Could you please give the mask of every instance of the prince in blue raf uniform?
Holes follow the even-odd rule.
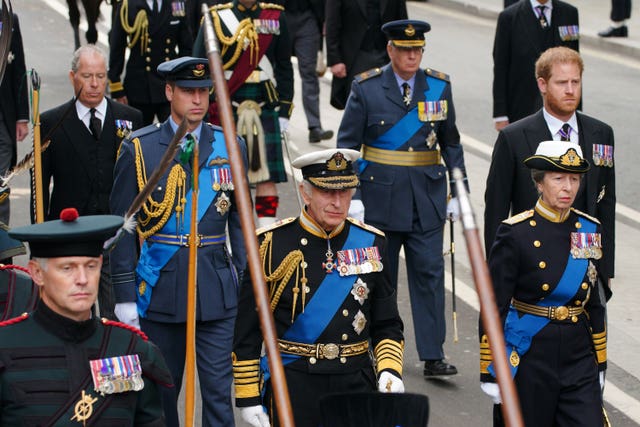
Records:
[[[317,427],[320,423],[319,399],[324,395],[337,392],[363,392],[377,390],[388,392],[402,392],[403,325],[398,313],[396,295],[388,275],[384,235],[378,230],[346,216],[358,179],[352,165],[360,155],[357,151],[345,149],[329,149],[302,155],[291,164],[301,169],[304,180],[300,186],[300,192],[305,204],[300,216],[280,221],[269,227],[258,230],[259,250],[269,292],[280,352],[282,357],[296,427]],[[262,341],[253,289],[250,283],[244,283],[241,292],[234,342],[234,374],[236,403],[244,420],[256,427],[278,426],[272,385],[267,370],[267,360],[260,358]],[[376,363],[373,367],[370,353],[376,357]]]
[[[196,353],[203,408],[203,426],[234,426],[230,395],[232,378],[231,361],[232,339],[237,306],[238,276],[245,268],[246,258],[235,200],[228,156],[222,130],[202,121],[208,107],[209,90],[211,86],[206,59],[185,57],[161,64],[157,71],[167,79],[165,92],[171,104],[171,116],[164,123],[143,128],[122,144],[115,168],[111,205],[113,213],[124,214],[159,162],[180,123],[185,120],[187,124],[187,133],[172,163],[138,214],[137,236],[129,235],[119,241],[112,255],[112,274],[116,299],[116,315],[125,323],[136,324],[139,318],[141,328],[162,350],[177,387],[164,395],[168,426],[179,426],[176,405],[184,368],[187,282],[189,259],[188,239],[192,198],[192,151],[196,143],[199,148],[199,168],[197,276]],[[136,255],[138,239],[142,242],[139,259]],[[231,255],[226,246],[227,235],[230,239]]]
[[[381,27],[389,39],[387,50],[392,63],[380,68],[373,69],[356,76],[337,137],[338,147],[362,150],[364,160],[360,162],[361,202],[354,200],[353,208],[364,206],[364,218],[366,222],[383,230],[387,238],[389,256],[387,265],[396,288],[400,248],[404,246],[417,348],[420,360],[425,361],[424,376],[457,374],[456,368],[444,361],[443,344],[445,340],[443,227],[447,213],[447,169],[459,168],[464,171],[463,149],[455,122],[455,113],[448,75],[429,69],[420,70],[425,42],[424,33],[430,30],[430,25],[424,21],[402,20],[387,23]],[[451,200],[450,207],[457,206],[457,200]]]
[[[603,251],[599,221],[571,207],[575,200],[582,179],[589,167],[578,144],[567,141],[544,141],[539,144],[535,154],[523,161],[531,170],[531,175],[540,196],[534,208],[504,220],[498,229],[488,260],[498,308],[503,321],[507,355],[518,394],[525,426],[603,426],[603,415],[601,389],[604,385],[604,371],[606,367],[606,351],[605,302],[598,289],[598,282],[604,279],[599,269]],[[492,354],[483,325],[479,330],[481,387],[498,404],[502,399],[495,380]],[[493,425],[503,425],[497,416]]]

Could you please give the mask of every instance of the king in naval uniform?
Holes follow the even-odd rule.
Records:
[[[403,324],[398,312],[396,296],[386,268],[385,238],[381,232],[347,216],[348,205],[359,182],[352,165],[360,157],[357,151],[345,149],[329,149],[302,155],[291,164],[301,169],[304,180],[300,185],[300,192],[305,204],[300,216],[280,221],[272,226],[258,230],[259,248],[269,293],[296,426],[301,427],[317,427],[320,421],[319,398],[333,392],[381,391],[402,392]],[[237,406],[241,407],[242,417],[254,426],[279,425],[266,359],[260,357],[262,342],[252,285],[246,279],[241,291],[234,341],[234,375]],[[264,377],[264,391],[260,383]],[[271,419],[263,411],[264,405]],[[371,353],[376,359],[372,365]]]

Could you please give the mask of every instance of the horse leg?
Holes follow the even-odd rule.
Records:
[[[79,29],[80,13],[76,0],[67,0],[67,3],[69,11],[69,19],[73,30],[75,47],[76,49],[80,47]]]

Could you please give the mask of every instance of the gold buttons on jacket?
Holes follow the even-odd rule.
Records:
[[[344,364],[347,362],[347,358],[345,357],[341,357],[340,360],[341,363]]]
[[[308,240],[306,238],[302,238],[300,241],[300,243],[302,246],[306,246],[308,244]]]
[[[148,57],[145,57],[146,62],[149,63],[151,62],[151,58],[147,56]]]
[[[579,306],[583,303],[579,300],[577,300],[573,303],[577,306]]]
[[[546,262],[544,261],[540,261],[539,264],[539,268],[541,269],[545,269],[546,267]]]
[[[571,321],[574,323],[576,323],[578,321],[578,317],[574,315],[571,317]]]
[[[580,222],[576,222],[575,225],[576,228],[579,229],[583,226],[582,225]]]
[[[383,121],[382,119],[380,122],[380,125],[384,125],[385,123],[384,119]]]
[[[166,39],[166,44],[170,44],[171,43],[171,39],[169,38]]]
[[[341,341],[346,341],[348,339],[348,335],[346,334],[342,334],[341,339],[343,340]]]
[[[146,50],[147,53],[150,53],[151,52],[151,48],[147,47]]]
[[[539,240],[535,240],[533,243],[534,247],[539,248],[541,246],[541,242]]]
[[[145,66],[145,70],[148,72],[152,70],[151,69],[148,65],[146,68]]]
[[[345,308],[342,312],[343,316],[346,317],[349,315],[349,311],[346,309]]]
[[[545,283],[541,286],[541,287],[543,291],[548,291],[550,287],[549,284]]]
[[[317,361],[318,360],[314,357],[310,357],[309,359],[309,363],[311,364],[315,364]]]
[[[530,226],[535,227],[537,224],[535,220],[530,220],[529,222]]]
[[[584,282],[581,284],[581,288],[584,290],[587,290],[589,286],[588,285],[586,282]]]

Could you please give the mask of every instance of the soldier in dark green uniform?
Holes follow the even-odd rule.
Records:
[[[21,242],[11,238],[8,234],[8,227],[0,221],[0,322],[17,316],[24,312],[33,310],[38,296],[37,287],[34,285],[29,276],[19,271],[20,267],[12,265],[12,257],[25,254],[26,252],[24,246]]]
[[[97,296],[104,241],[122,225],[122,217],[99,215],[79,218],[74,208],[61,212],[62,219],[18,228],[9,232],[11,237],[29,242],[32,260],[28,264],[30,274],[40,290],[40,299],[35,311],[0,323],[0,425],[5,426],[108,426],[165,426],[158,387],[171,385],[171,378],[160,353],[141,331],[116,322],[92,317],[92,308]]]
[[[319,400],[323,395],[339,392],[403,392],[402,372],[403,360],[403,324],[398,312],[396,294],[386,267],[386,243],[383,233],[347,216],[347,209],[359,181],[352,165],[359,157],[358,151],[346,149],[331,149],[305,154],[291,164],[301,169],[304,179],[299,190],[306,206],[298,218],[289,218],[257,231],[269,294],[295,421],[296,427],[317,427],[320,422]],[[255,427],[278,426],[272,387],[266,367],[268,362],[260,357],[262,342],[252,287],[247,278],[241,288],[234,342],[234,374],[236,403],[241,409],[242,418]],[[261,399],[261,369],[265,375],[264,395]],[[263,405],[268,410],[271,420],[263,410]],[[377,362],[372,363],[371,354]]]

